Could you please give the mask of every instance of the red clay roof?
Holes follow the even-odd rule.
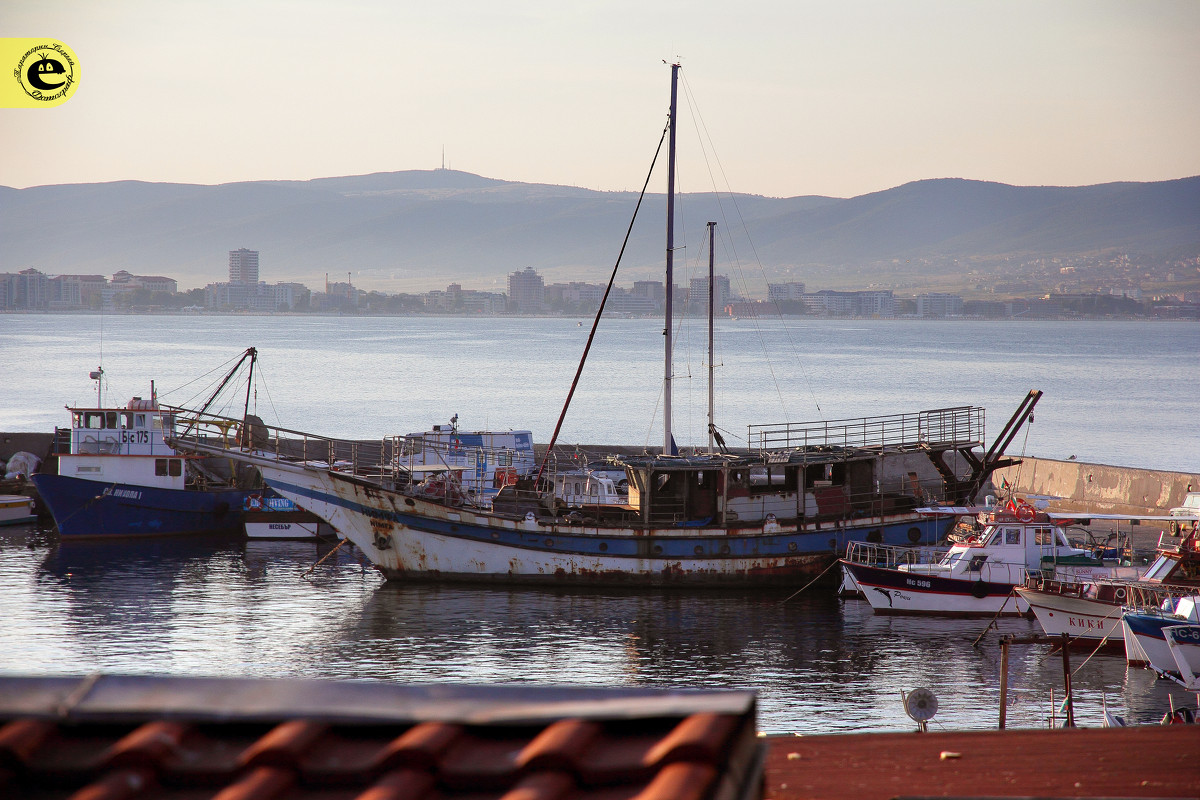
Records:
[[[219,797],[223,800],[282,798],[451,798],[504,797],[525,800],[635,798],[758,798],[763,744],[755,736],[754,695],[746,692],[703,692],[535,687],[403,686],[381,683],[97,676],[90,678],[0,678],[0,797],[44,798],[73,796],[86,799]]]

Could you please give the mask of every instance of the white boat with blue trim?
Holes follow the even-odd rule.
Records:
[[[171,442],[197,453],[227,457],[255,466],[272,490],[329,522],[389,578],[570,584],[714,586],[797,585],[825,572],[852,540],[892,544],[934,544],[954,525],[954,518],[920,515],[915,510],[925,502],[970,503],[994,470],[1016,462],[1001,455],[1041,393],[1032,391],[991,449],[984,453],[984,409],[964,406],[860,419],[748,427],[745,449],[714,451],[710,393],[710,450],[680,457],[671,428],[672,292],[667,291],[665,305],[662,452],[611,457],[608,464],[628,486],[624,494],[597,479],[593,496],[575,475],[559,478],[553,463],[558,427],[550,438],[547,456],[534,475],[508,473],[495,492],[469,492],[460,476],[471,464],[427,463],[419,467],[432,473],[418,482],[419,470],[407,461],[404,437],[385,438],[377,443],[347,442],[284,429],[264,428],[264,437],[210,437],[186,431]],[[665,286],[672,286],[675,106],[678,65],[672,65],[670,121],[662,136],[670,135]],[[517,449],[481,441],[472,447],[475,467],[515,458]]]
[[[1136,578],[1137,569],[1099,558],[1090,550],[1073,546],[1052,516],[1023,503],[1011,502],[1005,506],[977,512],[981,532],[951,547],[940,559],[931,563],[902,563],[902,553],[895,554],[892,566],[847,557],[842,561],[876,614],[959,616],[1019,616],[1031,613],[1029,603],[1015,591],[1032,574],[1080,582],[1102,576]],[[933,515],[960,515],[972,510],[967,508],[926,508],[921,511]]]

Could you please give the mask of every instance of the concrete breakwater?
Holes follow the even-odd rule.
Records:
[[[1020,495],[1037,495],[1049,497],[1051,510],[1120,514],[1165,514],[1169,509],[1181,505],[1187,491],[1200,491],[1200,474],[1141,469],[1080,462],[1025,457],[1019,465],[997,470],[993,476],[993,483],[998,489],[1006,485]]]
[[[1200,474],[1153,470],[1070,461],[1025,457],[1020,464],[996,471],[992,480],[997,490],[1005,486],[1021,495],[1039,495],[1054,498],[1050,502],[1052,510],[1123,514],[1159,514],[1181,504],[1188,491],[1200,491]],[[0,460],[8,460],[15,452],[28,451],[43,460],[49,453],[53,437],[51,433],[27,432],[23,433],[0,433]],[[581,448],[585,452],[640,453],[642,448],[610,446],[598,447]],[[536,445],[536,453],[539,458],[545,453],[545,445]]]

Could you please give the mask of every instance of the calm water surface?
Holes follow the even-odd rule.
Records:
[[[25,526],[0,532],[0,672],[23,674],[119,673],[387,680],[414,683],[490,683],[751,689],[759,693],[759,729],[773,734],[911,730],[915,726],[903,713],[899,692],[927,686],[940,698],[935,729],[985,729],[997,726],[1000,649],[996,630],[971,647],[988,621],[874,617],[864,601],[835,599],[832,588],[815,588],[797,597],[760,593],[537,591],[386,583],[354,553],[339,553],[313,569],[332,545],[282,542],[201,542],[59,543],[55,534]],[[1078,724],[1098,727],[1104,703],[1133,721],[1156,721],[1171,705],[1188,703],[1187,693],[1143,669],[1126,669],[1123,656],[1074,654],[1071,662]],[[1042,727],[1062,698],[1063,660],[1044,646],[1015,646],[1010,654],[1010,727]],[[1031,634],[1034,622],[1004,619],[1000,633]]]
[[[292,543],[59,543],[53,531],[0,528],[0,671],[23,674],[154,673],[453,682],[756,689],[760,728],[771,733],[913,729],[902,709],[899,692],[925,685],[940,697],[934,727],[983,729],[997,725],[1000,651],[995,630],[972,648],[986,622],[873,617],[867,604],[815,588],[789,601],[781,594],[545,591],[387,584],[353,553],[342,552],[305,574],[330,546]],[[261,353],[251,409],[271,424],[362,439],[420,430],[458,414],[466,428],[530,428],[539,443],[549,440],[590,324],[568,319],[477,319],[0,315],[0,431],[47,431],[68,421],[63,405],[94,403],[96,389],[87,372],[104,364],[106,401],[148,395],[152,379],[165,402],[196,406],[246,346]],[[1200,368],[1200,325],[1185,323],[723,321],[718,328],[718,423],[737,444],[749,424],[827,420],[965,405],[986,407],[991,441],[1031,387],[1046,391],[1031,425],[1008,452],[1153,468],[1200,471],[1195,387]],[[659,445],[661,440],[661,324],[648,319],[605,321],[561,436],[563,442]],[[1098,726],[1103,702],[1134,721],[1154,721],[1185,693],[1143,669],[1127,670],[1123,657],[1079,654],[1071,659],[1079,723]],[[1011,653],[1009,725],[1041,727],[1062,697],[1063,660],[1043,646],[1021,646]],[[700,322],[680,326],[675,382],[675,431],[682,445],[705,442],[706,335]],[[1034,622],[1007,619],[1000,632],[1034,633]]]
[[[252,406],[267,423],[334,436],[372,438],[427,429],[458,414],[464,428],[529,428],[538,442],[549,441],[585,342],[591,321],[553,318],[425,318],[403,317],[0,315],[0,431],[48,431],[67,422],[64,404],[93,403],[97,388],[87,373],[101,363],[106,371],[105,398],[113,403],[148,394],[153,379],[164,402],[198,406],[227,366],[249,345],[259,348],[260,362]],[[722,320],[717,329],[717,423],[733,446],[746,439],[746,425],[840,419],[967,405],[986,408],[989,436],[994,438],[1031,388],[1045,391],[1032,424],[1012,443],[1009,453],[1200,473],[1196,378],[1200,373],[1200,323],[1106,322],[849,321],[801,320]],[[661,446],[662,322],[646,319],[604,320],[559,440],[570,443]],[[702,319],[680,322],[674,373],[674,430],[681,446],[706,444],[707,334]]]

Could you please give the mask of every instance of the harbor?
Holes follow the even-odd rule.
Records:
[[[1,672],[9,674],[162,676],[381,682],[390,685],[589,687],[668,690],[682,688],[754,693],[754,728],[763,735],[763,797],[850,796],[804,781],[806,759],[840,765],[826,774],[858,796],[896,796],[895,782],[868,785],[859,764],[860,742],[911,757],[888,768],[907,787],[953,787],[980,764],[972,737],[1003,736],[1022,749],[1025,737],[1063,726],[1069,712],[1079,734],[1104,733],[1109,747],[1171,736],[1158,769],[1166,778],[1146,785],[1139,769],[1117,764],[1105,786],[1156,787],[1153,796],[1194,796],[1196,780],[1177,761],[1194,757],[1193,741],[1156,724],[1175,710],[1195,705],[1195,695],[1109,651],[1072,650],[1066,670],[1060,648],[1044,639],[1037,621],[1028,617],[934,618],[878,615],[864,599],[838,597],[832,573],[782,584],[715,588],[588,586],[497,586],[384,577],[362,549],[328,534],[303,541],[254,540],[244,536],[65,537],[47,518],[10,527],[0,537]],[[1200,483],[1200,471],[1145,470],[1066,458],[1029,458],[1030,447],[1043,447],[1055,404],[1075,404],[1087,387],[1069,388],[1066,399],[1050,397],[1036,410],[1037,422],[1014,432],[1003,424],[1017,404],[1011,395],[988,410],[987,426],[967,437],[988,446],[1007,432],[1014,436],[1006,455],[1021,461],[995,470],[979,495],[1052,497],[1066,509],[1102,508],[1111,513],[1161,515]],[[330,433],[347,432],[361,448],[380,442],[362,434],[363,415],[332,417],[321,394],[255,390],[249,402],[243,387],[234,412],[278,413],[278,406]],[[1090,525],[1101,537],[1118,528],[1148,557],[1164,539],[1163,526],[1096,520]],[[18,452],[49,456],[55,434],[45,429],[0,434],[6,460]],[[1009,791],[1063,792],[1071,770],[1026,770],[1008,785]],[[602,451],[635,458],[647,449],[627,441],[605,446],[559,444],[563,465]],[[1097,415],[1071,423],[1091,425],[1071,446],[1128,447]],[[377,413],[379,388],[348,377],[342,390],[369,415]],[[920,689],[937,698],[937,713],[918,724],[904,699]],[[1173,447],[1140,430],[1160,463],[1189,463]],[[71,378],[77,408],[96,406],[95,383]],[[916,483],[924,490],[948,485],[935,468],[925,465]],[[452,430],[445,415],[413,421],[408,430]],[[320,363],[334,342],[313,339],[301,358]],[[1126,731],[1099,731],[1110,714],[1127,721]],[[605,424],[621,426],[625,409],[608,404]],[[553,376],[546,376],[530,396],[554,395]],[[535,464],[546,455],[546,443],[531,443]],[[936,392],[919,399],[931,409],[946,395]],[[927,744],[909,744],[923,725]],[[51,429],[71,419],[59,410]],[[268,375],[281,374],[268,353]],[[326,447],[329,463],[343,461]],[[244,441],[232,427],[227,439]]]

